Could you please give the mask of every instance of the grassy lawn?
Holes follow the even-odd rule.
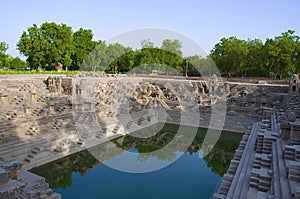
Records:
[[[0,75],[16,75],[21,74],[19,75],[28,74],[59,74],[68,75],[77,74],[80,72],[78,71],[64,71],[60,72],[54,71],[46,71],[38,72],[37,70],[27,71],[23,71],[19,70],[21,71],[13,70],[0,70]]]
[[[83,71],[60,71],[62,72],[54,71],[45,71],[39,72],[36,70],[27,71],[25,70],[0,70],[0,75],[16,75],[21,74],[19,75],[30,74],[52,74],[56,75],[57,74],[66,75],[70,75],[84,73],[93,73],[95,72]],[[96,72],[96,73],[104,75],[109,74],[115,74],[115,72],[109,72],[100,71]],[[126,74],[126,72],[120,72],[117,74]]]

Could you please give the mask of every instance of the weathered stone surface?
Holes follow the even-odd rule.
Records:
[[[0,186],[8,182],[9,178],[8,177],[8,172],[5,170],[1,168],[0,169]]]
[[[21,194],[20,193],[25,186],[25,184],[19,181],[13,180],[11,180],[9,181],[3,185],[0,186],[0,198],[3,199],[10,199],[19,198]]]
[[[257,155],[258,153],[272,155],[276,152],[272,150],[273,142],[281,137],[291,144],[297,144],[299,132],[297,125],[292,123],[289,116],[293,111],[295,120],[300,117],[300,98],[295,94],[287,94],[289,89],[288,85],[270,85],[268,81],[263,84],[251,83],[241,83],[236,80],[230,80],[223,82],[214,75],[210,78],[195,80],[178,80],[155,77],[144,77],[122,76],[108,77],[86,74],[79,77],[50,76],[48,79],[2,80],[0,87],[0,101],[1,105],[0,118],[0,161],[5,163],[15,160],[25,161],[24,168],[29,169],[76,152],[104,141],[139,129],[148,125],[157,123],[161,120],[173,123],[185,123],[189,125],[196,124],[203,127],[209,127],[211,120],[211,112],[215,112],[217,117],[224,118],[225,122],[223,128],[232,131],[244,132],[245,136],[228,171],[228,176],[233,176],[236,172],[251,133],[249,129],[255,122],[260,121],[258,137],[255,142],[256,154],[253,158],[253,167],[257,168],[262,167],[273,168],[269,158]],[[269,180],[264,178],[257,184],[250,182],[251,190],[269,191]],[[216,196],[223,197],[230,188],[232,178],[225,177],[219,192]],[[248,180],[256,180],[255,172],[247,171]],[[247,195],[245,182],[239,194]],[[182,111],[190,114],[181,119]],[[280,123],[281,135],[279,131],[279,126],[274,127],[274,123]],[[218,123],[210,125],[219,129]],[[221,114],[226,112],[226,118]],[[17,172],[11,176],[18,176]]]
[[[14,161],[15,162],[11,162],[6,164],[1,165],[1,166],[4,170],[9,171],[20,170],[22,168],[23,164],[22,162]]]
[[[294,122],[296,120],[295,113],[294,112],[290,112],[288,116],[288,119],[290,122]]]
[[[44,198],[57,198],[57,199],[61,198],[59,194],[54,194],[45,181],[45,179],[41,177],[24,170],[22,170],[23,163],[15,161],[7,164],[1,165],[0,170],[0,199],[13,199],[17,198],[28,199],[37,199],[42,197],[40,196],[44,196]]]

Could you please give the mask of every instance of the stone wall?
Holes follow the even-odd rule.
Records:
[[[146,78],[128,76],[122,77],[65,77],[51,76],[46,79],[2,80],[0,87],[0,127],[0,162],[4,163],[18,160],[24,162],[24,168],[29,169],[82,150],[89,147],[155,123],[161,121],[206,127],[219,128],[217,123],[211,123],[212,110],[216,112],[215,117],[223,117],[222,113],[226,112],[225,124],[223,128],[230,131],[242,132],[255,121],[259,120],[263,114],[269,114],[267,110],[272,110],[278,106],[283,99],[282,94],[286,94],[288,86],[281,85],[260,85],[223,82],[215,77],[205,81],[192,80],[188,81],[182,80]],[[182,113],[189,113],[182,121]]]
[[[24,162],[24,169],[33,168],[112,139],[162,121],[163,122],[214,128],[221,128],[231,131],[242,132],[252,126],[253,122],[260,120],[283,108],[288,103],[286,95],[288,91],[288,85],[268,85],[249,84],[234,82],[223,82],[214,76],[210,79],[202,80],[168,79],[126,76],[106,77],[89,76],[67,77],[52,76],[48,78],[1,80],[0,91],[0,163],[6,163],[17,160]],[[7,183],[7,171],[0,170],[4,178],[0,178],[2,185]],[[223,118],[225,122],[223,126],[218,125]],[[20,190],[24,190],[24,184],[19,184]],[[287,128],[288,136],[292,132]],[[298,130],[296,124],[293,132]],[[13,190],[12,194],[18,193]]]

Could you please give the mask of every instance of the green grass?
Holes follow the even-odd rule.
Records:
[[[61,74],[66,75],[79,74],[79,71],[64,71],[60,72],[54,71],[45,71],[39,72],[35,70],[29,71],[23,71],[19,70],[21,71],[13,70],[0,70],[0,75],[14,75],[31,74]]]
[[[55,74],[68,75],[73,75],[83,73],[83,74],[88,73],[93,73],[95,72],[83,71],[63,71],[59,72],[55,71],[45,71],[39,72],[36,70],[29,71],[21,70],[0,70],[0,75],[15,75],[32,74],[52,74],[57,75]],[[99,71],[95,73],[103,75],[110,74],[116,74],[113,72],[109,72]],[[120,72],[117,74],[126,74],[126,72]]]
[[[55,74],[68,75],[73,75],[83,73],[92,73],[94,72],[82,71],[60,71],[62,72],[54,71],[45,71],[39,72],[36,70],[27,71],[23,70],[0,70],[0,75],[16,75],[33,74],[52,74],[57,75]],[[106,73],[103,71],[99,72],[96,72],[96,73],[104,75],[109,74],[116,74],[114,73]],[[127,74],[125,73],[117,73],[120,74]]]

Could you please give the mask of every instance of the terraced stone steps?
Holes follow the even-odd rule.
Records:
[[[26,184],[25,192],[24,195],[26,198],[39,199],[43,199],[41,198],[47,199],[45,198],[54,199],[60,199],[61,197],[59,194],[55,193],[54,194],[51,188],[50,190],[48,183],[45,182],[45,179],[39,176],[28,172],[23,170],[21,170],[20,174],[20,178],[21,178],[23,183]]]
[[[253,126],[252,131],[248,130],[246,130],[241,142],[235,154],[233,159],[231,160],[229,168],[227,172],[224,176],[222,181],[218,189],[214,195],[213,196],[214,199],[226,198],[230,198],[232,196],[227,196],[230,191],[232,188],[231,193],[234,188],[231,187],[235,187],[237,186],[237,182],[238,174],[241,174],[241,170],[242,166],[240,166],[240,162],[244,159],[245,159],[248,154],[245,153],[246,147],[248,142],[249,142],[249,138],[255,127],[256,129],[258,125],[256,124],[257,125]],[[249,143],[248,145],[249,148]]]
[[[1,185],[0,186],[0,198],[6,199],[14,198],[18,198],[18,197],[20,190],[24,189],[25,185],[25,184],[16,180],[11,180],[6,183]]]
[[[239,162],[244,160],[240,160],[245,153],[241,156],[239,149],[246,150],[247,152],[247,147],[245,147],[245,140],[249,145],[249,140],[243,139],[240,144],[240,146],[237,150],[233,160],[232,160],[227,174],[234,175],[233,179],[226,176],[225,175],[219,188],[214,195],[214,198],[293,198],[298,198],[300,195],[300,165],[296,155],[298,149],[298,145],[288,145],[280,139],[280,130],[275,113],[268,119],[264,119],[258,127],[254,153],[253,167],[248,167],[240,177],[237,177],[240,165]],[[251,170],[249,187],[247,187],[249,175],[248,174]],[[245,164],[242,168],[247,168]],[[231,180],[236,183],[230,183]]]

